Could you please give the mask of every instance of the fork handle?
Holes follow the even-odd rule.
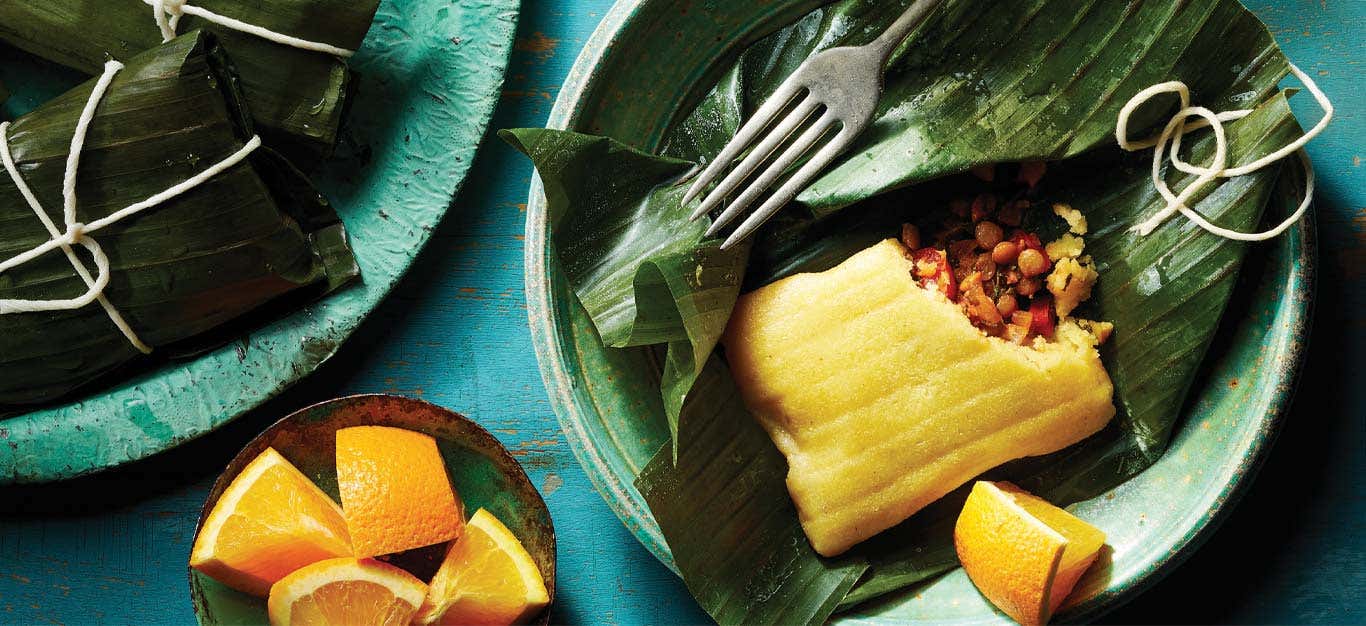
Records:
[[[868,45],[880,54],[884,64],[888,61],[895,50],[928,16],[943,3],[943,0],[915,0],[907,10],[873,42]]]

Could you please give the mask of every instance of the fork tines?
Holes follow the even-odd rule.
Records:
[[[706,196],[690,218],[695,220],[717,208],[745,182],[750,181],[716,219],[706,233],[712,237],[730,223],[767,191],[823,138],[835,130],[835,135],[777,189],[756,211],[740,224],[721,246],[724,250],[747,237],[782,207],[793,200],[814,178],[840,154],[850,141],[852,133],[844,132],[842,121],[830,107],[814,96],[811,89],[797,81],[790,80],[781,86],[742,127],[714,160],[703,170],[684,197],[684,205],[692,201],[710,184],[718,179],[737,158],[758,139],[762,137],[743,159]],[[786,144],[786,148],[774,159],[774,153]]]

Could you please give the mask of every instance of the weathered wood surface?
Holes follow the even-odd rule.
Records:
[[[527,330],[522,278],[523,218],[531,166],[494,138],[486,138],[470,183],[409,277],[333,361],[297,389],[205,440],[127,468],[74,483],[0,491],[0,624],[192,624],[184,566],[199,506],[216,473],[249,438],[279,416],[321,399],[357,392],[401,392],[445,405],[479,420],[513,450],[547,498],[560,535],[558,623],[697,623],[705,620],[679,582],[636,543],[592,488],[560,434],[543,389]],[[1321,178],[1317,212],[1322,245],[1316,319],[1306,370],[1295,407],[1257,482],[1218,533],[1181,568],[1106,621],[1156,623],[1366,623],[1366,494],[1361,477],[1366,465],[1366,271],[1366,75],[1366,3],[1359,0],[1245,0],[1269,23],[1293,60],[1317,78],[1339,107],[1339,120],[1311,148]],[[612,0],[526,0],[514,59],[493,128],[542,125],[574,58]],[[1301,96],[1295,106],[1307,122],[1316,119],[1312,101]]]

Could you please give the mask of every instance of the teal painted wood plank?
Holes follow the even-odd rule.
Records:
[[[191,624],[185,564],[199,506],[212,480],[240,446],[276,418],[318,400],[356,392],[395,392],[418,396],[469,415],[493,431],[520,458],[551,509],[559,537],[559,596],[555,622],[622,624],[700,623],[706,621],[680,583],[633,539],[598,496],[567,448],[545,396],[528,336],[522,280],[522,223],[531,167],[497,140],[486,138],[470,182],[410,275],[332,362],[304,384],[209,438],[116,472],[55,486],[0,490],[0,624]],[[1346,0],[1246,0],[1271,26],[1291,57],[1320,81],[1339,107],[1339,119],[1311,148],[1322,181],[1317,212],[1323,244],[1320,290],[1308,366],[1294,411],[1257,482],[1214,538],[1176,572],[1107,620],[1117,623],[1366,623],[1366,527],[1366,497],[1359,476],[1366,472],[1366,391],[1359,373],[1366,368],[1366,165],[1366,71],[1366,3]],[[526,0],[508,81],[493,128],[542,125],[573,60],[611,0]],[[1295,106],[1305,120],[1314,119],[1313,103],[1303,96]]]

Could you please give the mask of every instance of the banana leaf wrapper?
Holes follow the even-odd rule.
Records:
[[[1127,97],[1154,83],[1178,79],[1190,85],[1195,100],[1216,110],[1246,108],[1270,97],[1287,71],[1286,61],[1262,23],[1234,0],[1199,0],[1184,3],[1039,0],[995,4],[989,12],[970,0],[950,0],[891,61],[877,120],[843,161],[812,185],[753,245],[762,257],[792,247],[816,256],[823,247],[796,241],[795,232],[838,213],[844,207],[901,188],[997,162],[1064,159],[1113,143],[1114,122]],[[645,167],[622,146],[597,145],[588,137],[571,138],[533,129],[506,131],[503,137],[534,159],[548,189],[563,177],[562,203],[551,197],[552,238],[571,282],[607,346],[668,345],[662,388],[667,418],[674,433],[679,409],[725,326],[742,280],[749,288],[763,283],[742,249],[723,257],[716,242],[703,239],[704,226],[685,221],[689,212],[677,206],[681,192],[666,184],[688,170],[687,165]],[[819,9],[745,50],[719,84],[663,139],[660,156],[696,163],[713,157],[780,81],[815,51],[866,42],[898,16],[909,1],[844,0]],[[1136,134],[1172,112],[1170,106],[1151,102],[1137,111],[1130,123]],[[610,182],[624,192],[604,200],[587,181]],[[630,186],[662,186],[647,192],[630,192]]]
[[[1056,503],[1070,503],[1098,495],[1134,476],[1158,459],[1179,417],[1179,409],[1233,290],[1247,244],[1219,239],[1188,223],[1170,223],[1148,238],[1140,238],[1127,227],[1160,208],[1148,179],[1148,158],[1108,151],[1059,164],[1042,193],[1046,198],[1085,207],[1094,231],[1086,239],[1102,273],[1088,314],[1116,322],[1117,331],[1101,353],[1114,383],[1118,415],[1104,431],[1062,452],[1018,461],[989,472],[985,478],[1011,480]],[[723,557],[731,564],[768,562],[774,553],[787,556],[787,568],[808,577],[831,568],[831,560],[817,557],[807,544],[771,539],[801,531],[795,512],[764,513],[789,498],[771,492],[787,471],[770,439],[752,437],[753,417],[739,404],[718,404],[715,399],[733,393],[729,375],[708,370],[724,367],[715,356],[682,409],[678,460],[666,445],[635,481],[657,518],[686,582],[708,611],[721,623],[749,623],[779,602],[742,584],[749,575],[743,568],[717,567]],[[894,528],[852,550],[837,562],[867,566],[862,578],[834,604],[841,609],[921,581],[958,565],[951,530],[967,490],[960,489]],[[956,189],[972,188],[976,179],[957,177],[915,188],[915,193],[848,210],[838,218],[797,230],[819,250],[802,246],[800,254],[762,259],[751,265],[751,279],[762,282],[767,269],[773,279],[793,273],[824,270],[884,237],[931,202],[948,202]],[[1268,204],[1278,219],[1293,212],[1303,187],[1295,164],[1285,173],[1274,168],[1220,184],[1192,205],[1218,223],[1248,230],[1256,225]],[[1289,142],[1300,132],[1283,95],[1276,95],[1251,117],[1230,126],[1234,158],[1246,162]],[[784,587],[788,602],[817,607],[828,587],[813,583],[805,588]],[[720,586],[748,599],[711,602],[698,591]],[[1195,143],[1194,158],[1208,158],[1213,142],[1207,137]],[[717,511],[716,498],[741,504]],[[812,614],[812,623],[823,621],[830,613]],[[1153,282],[1155,268],[1162,268],[1162,280]],[[1180,186],[1193,177],[1171,177]]]
[[[249,158],[180,196],[91,234],[111,259],[111,281],[104,293],[145,343],[163,355],[195,350],[226,339],[213,331],[284,297],[309,298],[342,286],[359,275],[338,216],[311,184],[283,158],[262,147]],[[77,177],[78,219],[88,223],[167,189],[241,149],[254,132],[225,55],[211,34],[195,31],[133,58],[113,81],[90,126]],[[0,410],[55,400],[144,358],[118,330],[98,303],[75,310],[0,315]],[[55,223],[62,224],[62,180],[74,125],[95,83],[91,80],[14,121],[9,131],[10,150],[22,175]],[[88,289],[59,250],[0,274],[0,298],[49,300],[75,297]],[[49,235],[6,174],[0,180],[0,258],[8,258],[48,240]],[[78,254],[93,271],[89,256],[77,245]]]
[[[899,14],[908,3],[843,0],[816,11],[746,50],[713,91],[665,137],[658,158],[606,138],[539,129],[507,131],[502,136],[532,158],[546,187],[553,243],[576,294],[608,346],[666,346],[662,388],[675,446],[663,448],[636,481],[661,526],[684,579],[706,610],[721,623],[752,623],[786,602],[813,609],[793,622],[822,622],[832,611],[904,587],[956,566],[950,530],[965,493],[957,492],[848,554],[847,560],[864,559],[868,570],[846,594],[815,573],[831,566],[792,540],[796,515],[782,513],[771,482],[781,478],[771,441],[745,436],[753,421],[741,406],[716,400],[728,392],[710,354],[739,293],[796,272],[825,270],[952,198],[977,181],[959,174],[979,164],[1053,159],[1038,198],[1080,207],[1093,225],[1086,241],[1102,272],[1088,317],[1114,321],[1118,331],[1102,354],[1115,385],[1119,416],[1100,434],[1060,453],[1007,465],[997,472],[1058,503],[1095,496],[1137,474],[1160,457],[1231,293],[1247,245],[1215,238],[1178,216],[1144,239],[1127,229],[1160,208],[1148,177],[1152,153],[1123,154],[1112,144],[1117,111],[1136,91],[1158,82],[1180,79],[1191,86],[1194,101],[1218,111],[1257,107],[1257,113],[1230,125],[1231,162],[1245,162],[1291,141],[1300,131],[1277,85],[1288,64],[1262,23],[1233,0],[1181,2],[1081,2],[1042,0],[994,4],[989,12],[972,2],[951,0],[892,60],[878,120],[853,151],[762,230],[746,253],[724,263],[686,263],[715,249],[677,204],[688,163],[712,157],[790,70],[816,50],[865,42]],[[1293,165],[1282,177],[1279,167],[1214,185],[1192,201],[1197,210],[1230,229],[1253,229],[1272,200],[1277,216],[1293,211],[1302,183]],[[771,562],[774,554],[784,554],[795,580],[816,581],[770,589],[752,580],[753,564]],[[1174,100],[1140,107],[1131,127],[1137,136],[1176,110]],[[1210,156],[1212,141],[1207,132],[1188,142],[1195,163]],[[1173,189],[1193,178],[1168,170]],[[689,420],[700,421],[698,441],[689,441]],[[591,180],[613,182],[610,196]],[[716,509],[719,498],[736,505]]]
[[[214,33],[230,55],[257,127],[270,145],[305,167],[330,154],[336,143],[354,85],[345,60],[332,55],[298,49],[185,16],[178,31],[185,34],[199,27]],[[0,39],[42,58],[91,74],[98,74],[109,56],[123,61],[163,43],[150,6],[140,0],[11,0],[0,3]],[[191,0],[195,6],[289,35],[353,50],[359,48],[373,20],[379,0]]]

